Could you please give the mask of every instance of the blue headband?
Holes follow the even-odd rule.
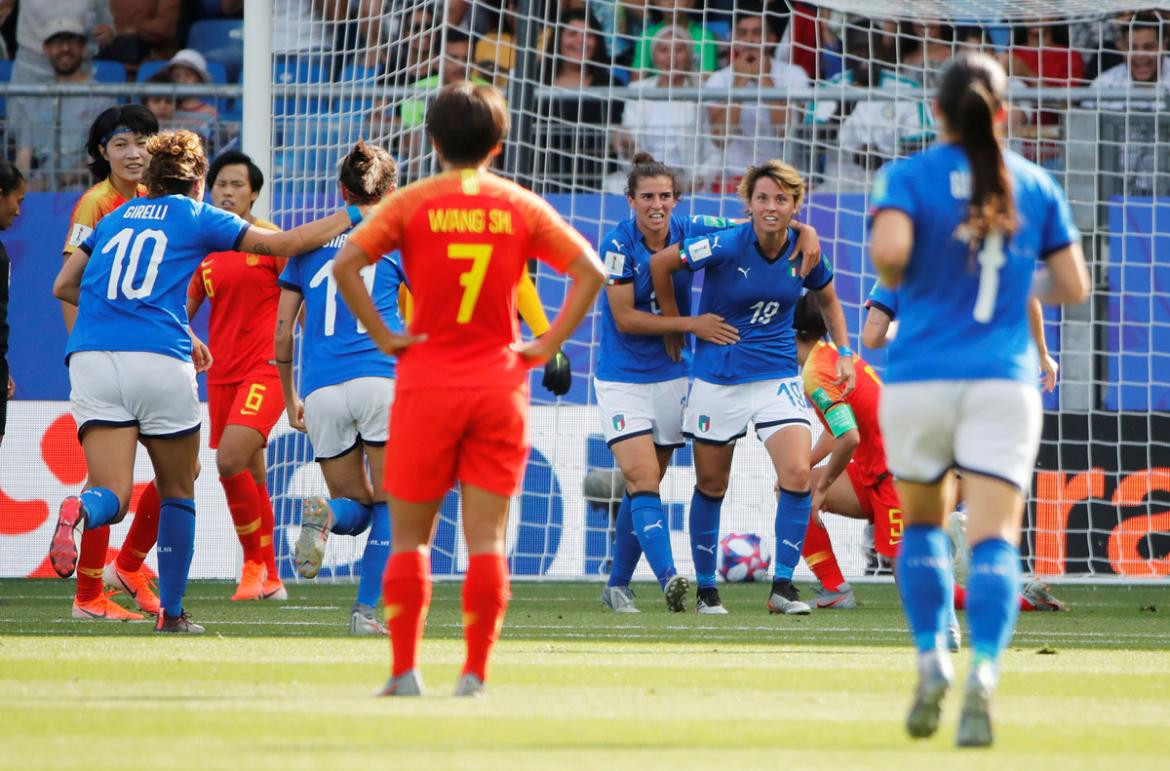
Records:
[[[115,136],[122,133],[138,133],[128,127],[124,126],[119,126],[114,129],[103,136],[99,144],[103,146],[107,145],[110,140]]]

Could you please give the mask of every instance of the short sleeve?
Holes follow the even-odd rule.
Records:
[[[562,274],[573,261],[583,254],[592,256],[596,253],[582,235],[567,222],[546,202],[532,194],[527,194],[524,199],[528,222],[530,229],[530,254],[549,265]]]
[[[907,161],[895,161],[883,165],[876,174],[870,197],[871,216],[884,209],[898,209],[914,219],[917,212],[911,182],[911,164]]]
[[[304,261],[303,257],[302,259],[289,260],[279,275],[277,282],[281,287],[293,291],[304,294],[300,266]]]
[[[1047,195],[1045,224],[1043,229],[1040,256],[1045,259],[1054,253],[1080,240],[1080,234],[1074,222],[1071,210],[1062,190],[1049,179],[1046,186]]]
[[[70,254],[84,242],[94,231],[100,219],[100,213],[94,197],[88,193],[83,195],[74,208],[71,218],[69,234],[62,251],[66,254]]]
[[[813,268],[804,280],[803,285],[806,289],[815,290],[822,289],[832,282],[834,275],[832,268],[827,258],[822,255],[820,262]]]
[[[619,230],[615,229],[609,232],[602,241],[603,259],[607,277],[607,283],[611,285],[629,283],[635,280],[636,276],[634,269],[634,257],[631,246],[622,238]]]
[[[889,316],[891,320],[896,318],[898,309],[898,289],[890,288],[878,282],[872,287],[865,304],[866,308],[876,308]]]
[[[92,255],[96,245],[97,233],[96,229],[91,229],[82,242],[75,247],[84,251],[88,254]],[[70,249],[70,254],[73,252]]]
[[[250,225],[236,214],[208,204],[202,204],[197,215],[197,225],[204,249],[209,252],[231,251],[236,250]]]
[[[693,272],[722,264],[736,253],[739,231],[736,229],[719,231],[695,238],[684,239],[680,251],[680,257],[685,265]]]
[[[377,205],[371,214],[351,232],[348,241],[361,249],[369,263],[373,263],[380,259],[383,255],[401,248],[404,239],[405,229],[402,213],[405,196],[409,194],[410,188],[405,188],[392,194]]]

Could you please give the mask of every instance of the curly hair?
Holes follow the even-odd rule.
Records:
[[[373,203],[384,197],[395,188],[397,181],[398,167],[392,156],[385,149],[359,140],[344,159],[340,168],[339,179],[344,188],[360,203]]]
[[[150,197],[174,194],[189,194],[196,182],[206,176],[208,164],[200,136],[188,130],[182,129],[158,133],[148,139],[146,147],[152,158],[143,179]]]

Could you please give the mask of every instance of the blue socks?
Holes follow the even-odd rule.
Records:
[[[375,607],[382,592],[382,578],[389,556],[391,544],[391,527],[388,506],[385,502],[377,502],[372,505],[372,516],[369,535],[361,561],[361,570],[356,603]]]
[[[615,521],[615,539],[613,559],[607,586],[628,586],[642,553],[642,547],[634,530],[631,511],[632,506],[629,494],[624,494]]]
[[[775,522],[776,556],[774,578],[778,580],[791,580],[795,569],[801,557],[801,552],[811,513],[811,491],[796,492],[781,488],[777,506]]]
[[[359,535],[369,527],[373,512],[372,507],[348,498],[333,498],[328,501],[333,514],[333,524],[330,530],[334,533],[345,535]]]
[[[942,528],[929,525],[911,525],[906,528],[897,561],[897,583],[915,646],[920,653],[936,650],[942,645],[949,616],[946,605],[953,605],[953,581],[947,534]],[[970,589],[968,589],[968,607],[970,603]]]
[[[668,580],[677,573],[674,563],[669,531],[669,523],[664,520],[661,499],[659,493],[645,492],[637,492],[630,496],[631,517],[634,531],[649,564],[663,589]]]
[[[975,665],[984,659],[994,666],[1012,636],[1019,610],[1018,588],[1020,581],[1020,564],[1018,548],[998,537],[975,544],[972,549],[967,587],[967,612],[971,643]]]
[[[183,598],[194,551],[195,525],[195,502],[191,499],[166,498],[161,501],[157,547],[157,556],[159,569],[158,580],[160,603],[167,614],[173,617],[181,615]]]
[[[120,511],[121,503],[117,496],[109,489],[100,487],[93,487],[82,492],[79,496],[86,512],[86,529],[93,529],[104,526],[113,520]]]
[[[716,583],[717,551],[722,497],[716,498],[705,495],[696,486],[691,500],[688,525],[690,533],[692,556],[694,563],[698,588],[714,588]]]

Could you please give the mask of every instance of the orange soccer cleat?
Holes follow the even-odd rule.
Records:
[[[160,601],[152,586],[148,573],[142,568],[131,573],[122,571],[117,567],[116,561],[112,561],[103,569],[103,581],[107,587],[124,592],[132,599],[140,610],[151,615],[157,615],[159,611]]]
[[[264,581],[266,570],[265,565],[259,561],[245,561],[243,566],[242,575],[236,591],[230,599],[234,601],[257,600],[262,598],[264,591]]]
[[[269,577],[266,569],[266,576],[262,584],[263,588],[260,599],[265,600],[280,601],[284,601],[288,599],[288,594],[286,589],[279,577]]]
[[[111,600],[111,596],[117,591],[110,591],[99,595],[94,600],[80,602],[75,599],[72,608],[72,618],[81,620],[131,621],[144,619],[143,615],[125,609]]]

